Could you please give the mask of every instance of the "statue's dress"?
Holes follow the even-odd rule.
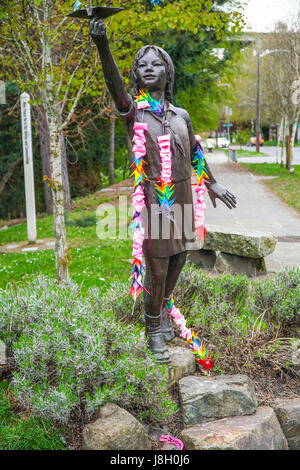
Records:
[[[143,249],[145,256],[162,258],[172,256],[187,250],[187,244],[193,241],[195,237],[193,202],[191,183],[191,162],[196,146],[195,137],[189,114],[183,109],[173,106],[170,102],[165,102],[164,113],[160,116],[146,109],[138,110],[135,102],[132,100],[129,112],[119,114],[124,118],[129,135],[132,140],[134,133],[133,128],[134,122],[140,122],[147,123],[148,129],[145,133],[146,141],[146,151],[144,170],[149,180],[144,182],[144,188],[146,208],[146,213],[141,212],[145,223],[145,237]],[[163,214],[156,215],[159,208],[155,185],[161,173],[161,163],[157,137],[171,133],[172,163],[172,178],[174,178],[174,193],[175,201],[171,208],[174,212],[174,222]]]

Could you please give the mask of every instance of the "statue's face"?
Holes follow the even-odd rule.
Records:
[[[149,49],[143,57],[138,61],[136,73],[138,82],[140,89],[147,89],[151,92],[152,91],[161,91],[165,90],[167,82],[167,74],[165,65],[163,61],[156,53],[154,49]]]

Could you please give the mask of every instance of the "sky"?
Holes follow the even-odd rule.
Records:
[[[300,5],[300,0],[244,0],[244,2],[248,4],[245,9],[245,15],[248,20],[248,24],[247,31],[263,32],[267,32],[272,30],[275,23],[283,19],[287,20],[297,11],[299,11]]]

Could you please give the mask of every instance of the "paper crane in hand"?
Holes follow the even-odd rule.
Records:
[[[101,19],[105,19],[123,10],[124,10],[124,8],[120,8],[101,6],[93,7],[92,4],[92,0],[89,0],[89,5],[87,8],[83,9],[79,9],[81,5],[81,3],[77,0],[75,4],[74,5],[74,11],[67,16],[71,17],[87,19],[97,18]]]

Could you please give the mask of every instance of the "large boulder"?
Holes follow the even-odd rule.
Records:
[[[288,448],[286,439],[282,431],[273,409],[269,407],[263,407],[257,409],[256,413],[250,416],[239,416],[231,418],[226,418],[216,421],[196,425],[183,430],[181,434],[181,439],[184,443],[185,450],[287,450]]]
[[[257,408],[257,402],[254,388],[250,379],[244,375],[223,375],[212,377],[202,377],[190,376],[182,378],[179,382],[179,391],[185,426],[211,421],[231,416],[246,415],[253,414]]]
[[[238,231],[230,229],[230,228],[212,225],[207,225],[207,232],[203,248],[206,250],[213,250],[235,255],[251,258],[263,258],[275,251],[276,244],[276,237],[271,233],[266,232],[244,231]]]
[[[96,421],[87,425],[83,430],[83,439],[82,450],[151,450],[151,444],[143,427],[130,413],[113,403],[109,403],[99,409],[99,416]]]
[[[275,413],[283,431],[288,441],[289,449],[294,450],[300,450],[300,398],[293,399],[285,400],[280,399],[276,399],[273,406]]]

